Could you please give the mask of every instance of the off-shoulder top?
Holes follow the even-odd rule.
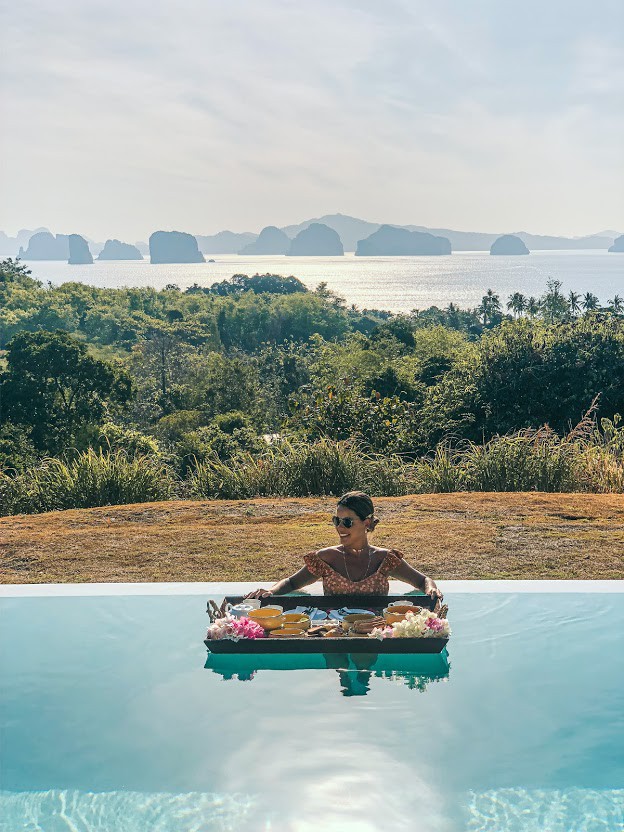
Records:
[[[322,577],[324,595],[353,594],[389,594],[389,581],[388,576],[400,563],[404,559],[404,555],[397,550],[389,550],[384,559],[376,571],[361,581],[352,581],[342,575],[327,563],[314,552],[309,553],[304,556],[304,562],[308,569],[315,577]]]

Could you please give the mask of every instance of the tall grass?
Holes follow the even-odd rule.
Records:
[[[122,451],[109,452],[88,450],[69,460],[57,459],[45,459],[41,465],[13,478],[3,475],[0,479],[0,514],[33,513],[72,508],[84,508],[168,499],[172,493],[173,481],[166,468],[151,457],[141,456],[130,458]]]
[[[614,420],[602,419],[600,429],[596,425],[593,417],[595,402],[578,425],[562,438],[548,427],[521,430],[511,434],[495,437],[485,443],[461,442],[454,446],[448,442],[439,444],[432,457],[421,460],[417,465],[417,490],[421,492],[484,491],[498,492],[525,491],[560,492],[624,492],[624,430],[618,426],[620,419],[617,415]]]
[[[323,439],[311,444],[282,441],[274,444],[257,458],[246,452],[225,463],[214,457],[197,464],[189,480],[189,491],[192,496],[206,498],[243,499],[255,496],[283,496],[338,495],[355,488],[366,489],[373,495],[393,495],[409,493],[408,466],[404,466],[397,457],[365,454],[354,442],[335,442]]]
[[[415,483],[414,492],[421,493],[445,493],[465,490],[465,474],[460,463],[461,457],[448,440],[437,444],[433,457],[421,459],[415,466]]]
[[[567,437],[561,438],[547,427],[536,430],[524,430],[508,436],[498,436],[481,446],[470,442],[462,453],[460,466],[463,470],[465,486],[469,491],[527,491],[562,492],[578,490],[580,483],[578,474],[579,468],[581,445]]]
[[[398,457],[367,453],[354,441],[335,442],[323,439],[311,444],[281,440],[268,447],[259,457],[245,452],[226,462],[215,456],[196,463],[185,483],[178,483],[158,456],[129,456],[123,451],[90,450],[67,460],[51,459],[14,477],[0,472],[0,515],[155,501],[181,496],[212,499],[244,499],[267,496],[335,496],[357,487],[375,496],[397,496],[413,493],[468,491],[624,492],[624,433],[619,417],[596,424],[589,413],[574,430],[562,438],[545,426],[496,437],[481,444],[444,441],[428,456],[412,464]]]
[[[586,490],[605,493],[616,492],[624,492],[624,429],[618,426],[621,421],[621,417],[617,413],[613,420],[602,419],[600,429],[596,427],[592,433],[590,441],[586,443],[583,454],[582,476]]]

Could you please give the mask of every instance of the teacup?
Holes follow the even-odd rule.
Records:
[[[227,612],[234,617],[238,618],[245,617],[253,610],[258,609],[259,605],[258,606],[245,602],[233,606],[229,605],[226,609]]]

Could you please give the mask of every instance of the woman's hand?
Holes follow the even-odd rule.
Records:
[[[432,581],[427,580],[425,584],[424,591],[435,603],[434,609],[438,609],[440,606],[443,599],[443,594]]]
[[[272,590],[260,588],[248,593],[243,597],[246,599],[251,598],[256,599],[260,599],[272,596],[273,594]]]

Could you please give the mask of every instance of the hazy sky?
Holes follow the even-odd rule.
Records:
[[[116,0],[3,0],[0,29],[3,45],[0,115],[0,228],[10,233],[44,224],[56,232],[135,241],[162,227],[206,235],[222,229],[257,231],[266,224],[284,225],[327,213],[342,212],[371,220],[494,232],[519,231],[576,235],[624,226],[624,4],[619,0],[343,0]]]

